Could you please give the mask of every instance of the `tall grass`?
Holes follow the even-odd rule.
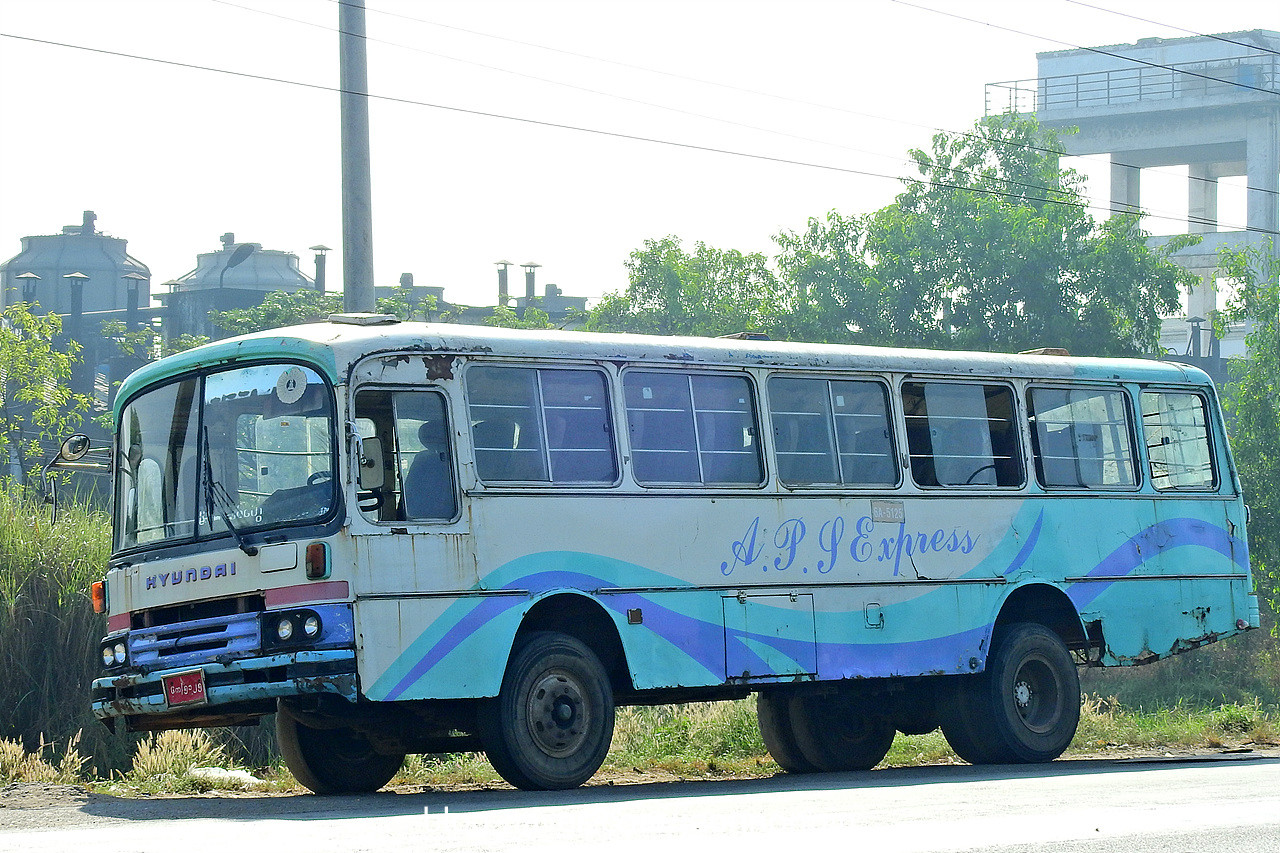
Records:
[[[119,751],[110,745],[115,739],[89,714],[89,686],[98,671],[97,642],[105,631],[105,618],[92,612],[87,586],[104,574],[109,551],[106,517],[68,500],[56,524],[50,522],[50,507],[13,487],[0,487],[0,738],[18,741],[31,753],[50,743],[68,743],[81,731],[81,749],[93,755]]]

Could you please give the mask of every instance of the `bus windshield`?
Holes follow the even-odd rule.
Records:
[[[236,532],[324,519],[336,507],[333,394],[317,373],[301,365],[271,364],[231,369],[183,379],[140,394],[123,409],[117,435],[115,477],[115,548],[119,550],[161,543],[226,535],[229,523]]]

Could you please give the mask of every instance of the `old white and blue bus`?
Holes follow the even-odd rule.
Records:
[[[1239,486],[1211,381],[1195,368],[1148,361],[921,351],[757,341],[526,331],[403,323],[375,315],[338,315],[325,322],[223,340],[147,365],[123,382],[115,411],[113,551],[98,593],[109,623],[91,703],[98,718],[139,730],[246,724],[272,712],[288,767],[314,792],[370,791],[387,783],[407,754],[483,749],[504,779],[527,790],[577,787],[598,769],[610,745],[615,706],[735,698],[755,693],[762,736],[776,762],[791,772],[867,769],[881,761],[895,735],[941,729],[960,757],[979,763],[1051,761],[1071,742],[1081,705],[1077,667],[1143,665],[1258,626]]]

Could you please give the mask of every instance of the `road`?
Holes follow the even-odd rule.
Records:
[[[239,850],[410,851],[541,851],[598,850],[673,853],[680,851],[801,851],[839,842],[832,850],[953,851],[1045,851],[1159,853],[1212,850],[1216,853],[1280,851],[1280,756],[1232,755],[1173,760],[1078,760],[1031,767],[937,766],[815,776],[784,776],[748,781],[660,783],[590,787],[568,792],[538,793],[499,790],[413,794],[390,793],[348,798],[301,796],[127,800],[97,796],[54,807],[0,809],[0,850],[39,853],[46,851],[172,853]]]

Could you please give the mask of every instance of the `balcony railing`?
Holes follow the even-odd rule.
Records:
[[[1209,62],[1183,63],[1161,67],[1139,66],[1115,70],[986,84],[986,115],[1016,113],[1020,114],[1103,107],[1187,98],[1234,96],[1239,99],[1251,99],[1260,95],[1280,95],[1280,58],[1273,54],[1254,54]]]

